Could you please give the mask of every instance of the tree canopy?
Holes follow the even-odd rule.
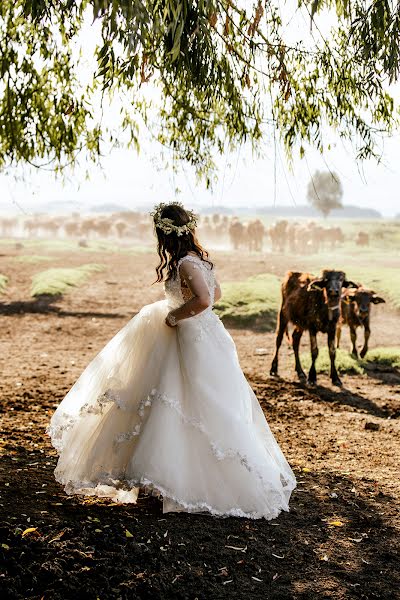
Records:
[[[176,158],[192,162],[200,175],[209,173],[215,154],[249,140],[256,146],[274,126],[288,153],[299,152],[301,156],[309,143],[323,152],[325,124],[334,127],[341,137],[353,140],[356,158],[368,158],[377,154],[377,138],[383,133],[390,133],[398,124],[398,109],[388,90],[398,80],[400,63],[400,3],[388,0],[298,0],[298,10],[306,16],[305,27],[311,27],[312,43],[290,42],[277,0],[80,0],[2,0],[0,6],[0,169],[22,162],[59,169],[76,162],[81,152],[96,161],[106,146],[128,136],[128,143],[139,145],[139,128],[143,122],[161,143],[173,150]],[[111,129],[101,115],[108,97],[118,99],[120,110],[118,120]],[[329,36],[322,35],[318,25],[319,16],[328,9],[335,15],[335,27]],[[98,41],[93,53],[84,38],[89,16],[98,32]],[[82,76],[81,64],[83,59],[94,65],[88,77]],[[157,107],[145,91],[155,88],[160,99]]]
[[[326,218],[333,209],[343,208],[342,202],[343,192],[343,187],[337,174],[328,171],[324,172],[321,172],[317,170],[310,180],[307,189],[307,201]]]

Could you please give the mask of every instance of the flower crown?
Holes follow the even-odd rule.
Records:
[[[197,223],[196,215],[192,211],[185,209],[185,211],[189,217],[189,221],[183,225],[176,225],[172,219],[163,217],[162,219],[161,214],[164,208],[173,205],[177,205],[184,208],[182,203],[176,201],[169,203],[159,203],[150,214],[153,218],[155,227],[161,230],[164,234],[168,235],[174,233],[178,236],[186,235],[190,232],[193,232],[196,227]]]

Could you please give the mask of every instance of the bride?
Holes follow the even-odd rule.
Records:
[[[261,408],[240,367],[234,342],[212,309],[213,303],[222,296],[213,265],[195,237],[196,218],[193,213],[176,202],[157,206],[152,214],[158,243],[159,264],[156,270],[158,282],[164,281],[166,299],[144,307],[114,336],[86,368],[55,411],[47,431],[60,456],[54,474],[67,493],[107,497],[121,503],[136,502],[140,487],[163,498],[163,512],[177,511],[209,513],[213,515],[272,519],[288,507],[289,498],[296,484],[294,475],[269,428]]]

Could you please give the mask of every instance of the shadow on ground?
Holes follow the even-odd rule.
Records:
[[[127,317],[128,315],[121,313],[73,311],[67,311],[54,304],[62,299],[62,295],[42,295],[32,300],[24,301],[13,301],[8,303],[0,302],[0,315],[9,316],[33,313],[48,314],[52,313],[62,317],[94,318],[105,318],[110,319]]]
[[[290,511],[271,522],[233,518],[218,519],[207,516],[182,514],[162,514],[161,501],[144,495],[136,506],[118,505],[105,501],[66,496],[52,476],[57,457],[42,448],[29,452],[26,448],[8,443],[1,468],[4,484],[2,497],[1,560],[4,568],[1,580],[2,598],[67,600],[79,598],[124,599],[212,599],[245,598],[304,599],[327,598],[342,600],[350,598],[389,599],[400,582],[396,552],[399,548],[398,532],[392,524],[394,509],[394,499],[376,490],[370,480],[359,481],[354,494],[354,480],[330,472],[298,473],[298,488],[294,494]]]
[[[400,415],[400,411],[397,406],[384,405],[380,405],[361,393],[357,393],[345,387],[339,388],[320,385],[311,386],[305,383],[289,381],[279,377],[269,377],[265,378],[256,378],[253,382],[255,388],[258,388],[262,391],[265,386],[268,388],[268,395],[278,395],[282,394],[300,399],[308,399],[317,402],[322,401],[339,405],[352,407],[358,411],[382,418],[398,418]]]

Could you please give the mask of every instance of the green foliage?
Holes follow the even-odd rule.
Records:
[[[143,122],[160,142],[173,150],[174,158],[187,160],[196,167],[198,174],[208,176],[213,166],[213,156],[248,140],[256,146],[267,132],[266,124],[276,126],[289,154],[298,146],[301,156],[307,143],[323,150],[322,127],[327,122],[343,137],[353,140],[359,157],[366,158],[375,154],[376,136],[391,131],[398,123],[398,114],[392,98],[385,87],[385,78],[396,81],[399,71],[399,5],[382,0],[373,3],[323,0],[299,0],[299,9],[309,21],[313,17],[314,42],[309,46],[301,40],[293,44],[280,17],[280,2],[206,0],[82,0],[78,3],[67,0],[2,0],[0,8],[0,168],[21,161],[49,163],[58,168],[75,163],[82,149],[95,161],[101,154],[104,144],[120,142],[124,130],[129,144],[139,147],[139,125]],[[97,120],[95,107],[106,97],[118,97],[121,104],[120,121],[112,131]],[[318,34],[318,13],[327,8],[337,13],[333,34],[326,39]],[[97,47],[91,57],[82,32],[91,17],[100,27]],[[79,50],[95,65],[87,83],[81,80]],[[150,103],[146,91],[149,84],[160,92],[161,104]]]
[[[50,295],[56,295],[63,294],[71,290],[71,288],[80,285],[85,282],[90,275],[94,272],[102,271],[105,267],[99,264],[87,264],[76,268],[52,268],[38,273],[32,277],[31,296],[38,296],[43,294]]]
[[[0,294],[4,293],[5,290],[8,282],[8,278],[4,275],[0,273]]]
[[[45,262],[53,260],[53,257],[46,256],[40,255],[22,255],[14,258],[18,262],[36,264],[36,263]]]
[[[227,325],[239,327],[254,327],[260,330],[267,331],[273,331],[276,326],[276,318],[280,300],[280,282],[279,278],[271,274],[264,274],[249,278],[244,281],[234,282],[229,282],[222,285],[222,297],[215,306],[216,312],[224,321]]]
[[[369,351],[365,359],[356,359],[348,352],[342,349],[337,349],[336,354],[336,367],[340,373],[357,374],[362,375],[373,368],[374,364],[380,366],[396,369],[400,368],[400,347],[386,347],[384,348],[376,348]],[[328,350],[325,346],[319,349],[319,355],[316,364],[317,372],[330,373],[330,362]],[[306,370],[310,369],[311,364],[310,352],[303,352],[301,356],[302,367]]]
[[[51,164],[56,168],[68,162],[74,162],[77,155],[84,147],[92,159],[96,159],[99,152],[100,129],[91,121],[90,108],[77,76],[77,63],[72,54],[70,39],[74,34],[74,23],[64,23],[54,7],[46,3],[21,0],[2,0],[0,6],[0,168],[22,160],[34,165],[37,160]],[[39,11],[42,3],[44,12]]]
[[[307,188],[307,198],[310,204],[326,217],[333,209],[342,208],[342,203],[343,189],[339,178],[336,174],[329,172],[321,172],[317,170],[313,176],[312,176]]]

